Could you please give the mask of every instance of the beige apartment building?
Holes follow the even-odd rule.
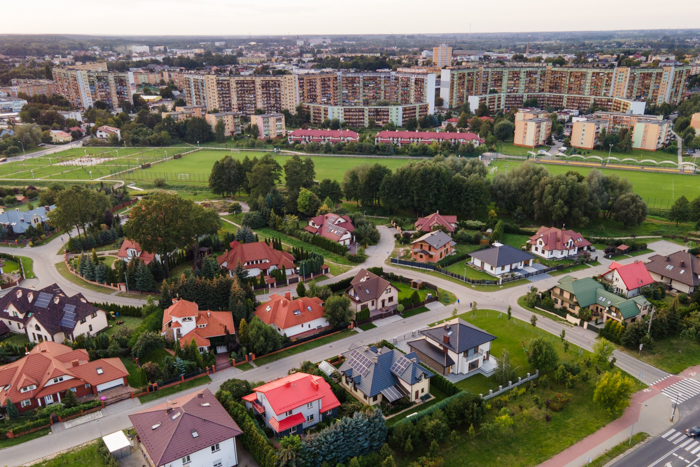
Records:
[[[433,47],[433,63],[436,67],[440,68],[452,66],[452,53],[453,49],[445,44],[443,44],[438,47]]]
[[[537,109],[520,109],[515,116],[515,126],[514,145],[533,148],[544,144],[551,134],[552,123],[547,112]]]
[[[0,87],[0,93],[6,93],[10,96],[17,97],[19,93],[23,93],[29,96],[40,95],[44,95],[49,96],[57,93],[56,83],[52,80],[34,79],[11,79],[11,86]]]
[[[670,143],[672,123],[661,116],[649,115],[634,115],[611,112],[595,112],[594,118],[582,119],[573,123],[571,135],[571,146],[580,149],[591,149],[595,147],[598,136],[603,128],[608,132],[616,133],[623,129],[627,129],[632,132],[632,148],[637,149],[655,151]]]
[[[633,149],[639,149],[649,151],[655,151],[665,146],[670,142],[672,125],[671,121],[665,120],[657,121],[641,121],[636,123],[633,128],[632,145]]]
[[[575,148],[592,150],[595,147],[598,136],[603,128],[607,129],[610,121],[599,119],[590,119],[586,120],[574,121],[570,139],[570,145]]]
[[[272,114],[252,115],[250,118],[251,125],[257,125],[259,134],[258,139],[266,139],[286,136],[285,118],[283,114],[277,113],[270,113]]]
[[[53,75],[57,88],[57,92],[68,100],[72,106],[83,109],[93,106],[96,101],[101,101],[105,103],[113,110],[120,108],[126,103],[131,103],[136,86],[134,80],[133,72],[114,72],[108,71],[106,62],[96,62],[79,65],[74,65],[67,67],[57,67],[53,69]]]
[[[219,120],[223,121],[225,125],[224,135],[228,137],[241,134],[240,114],[232,112],[221,112],[217,113],[213,113],[205,114],[204,118],[211,127],[214,133]]]

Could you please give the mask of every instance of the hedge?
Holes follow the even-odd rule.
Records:
[[[358,321],[362,321],[370,318],[370,310],[368,309],[364,309],[356,313],[356,315],[355,319]]]
[[[124,316],[142,318],[142,307],[138,307],[130,305],[120,305],[112,303],[93,303],[93,305],[107,312],[112,312],[119,313],[120,316]]]
[[[294,236],[305,242],[322,248],[333,253],[343,256],[347,253],[347,247],[336,242],[321,236],[312,234],[312,233],[301,230],[294,231]]]
[[[99,400],[94,400],[94,401],[71,408],[64,409],[56,413],[61,417],[68,417],[79,413],[84,410],[89,410],[101,406],[103,403]]]
[[[430,384],[446,394],[448,396],[452,396],[457,394],[463,391],[441,375],[434,373],[434,376],[430,380]],[[421,366],[432,372],[434,371],[421,363]]]
[[[11,431],[15,434],[20,434],[31,430],[37,428],[48,426],[50,425],[50,418],[44,418],[29,422],[24,424],[13,427]]]

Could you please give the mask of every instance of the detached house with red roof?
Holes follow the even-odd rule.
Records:
[[[311,233],[341,244],[347,246],[353,242],[353,238],[354,227],[351,220],[347,215],[341,216],[330,213],[317,216],[309,220],[308,225],[304,227],[304,230]]]
[[[247,410],[251,408],[264,419],[266,425],[274,430],[276,437],[282,438],[291,434],[298,434],[322,421],[327,421],[336,417],[340,403],[333,393],[328,383],[320,376],[311,375],[304,373],[296,373],[255,388],[253,393],[242,398],[245,403]]]
[[[536,255],[546,259],[552,259],[566,258],[571,256],[575,256],[588,249],[592,244],[580,234],[571,230],[560,229],[555,227],[546,227],[542,226],[527,242],[531,247],[531,252]]]
[[[125,238],[122,244],[118,253],[117,252],[117,257],[125,262],[130,262],[132,258],[137,258],[143,261],[145,265],[150,264],[154,259],[160,261],[160,255],[143,251],[138,243]]]
[[[637,261],[624,265],[614,262],[610,265],[609,271],[599,276],[614,286],[614,292],[618,294],[622,294],[626,297],[629,298],[641,295],[641,289],[654,283],[655,281],[642,261]]]
[[[324,303],[317,297],[299,297],[292,300],[290,292],[286,292],[284,296],[272,293],[268,302],[262,304],[256,308],[255,315],[268,325],[273,327],[278,333],[291,339],[297,339],[315,334],[329,327],[329,323],[324,316]]]
[[[208,388],[198,391],[160,404],[129,416],[140,441],[141,449],[150,466],[185,467],[235,467],[238,463],[236,437],[244,433]]]
[[[90,361],[86,349],[76,349],[53,342],[46,341],[37,345],[24,357],[12,363],[0,367],[0,406],[6,407],[8,397],[14,404],[20,413],[30,410],[61,402],[67,391],[72,391],[79,397],[98,393],[117,386],[127,386],[128,372],[119,358],[108,358]]]
[[[265,275],[270,275],[271,270],[280,269],[286,269],[286,275],[289,276],[296,274],[296,269],[293,263],[295,259],[290,253],[273,249],[270,245],[264,242],[240,243],[237,240],[230,243],[231,250],[216,258],[220,267],[228,270],[230,277],[235,269],[240,262],[248,272],[248,276],[259,276],[261,272]]]
[[[231,334],[235,333],[232,313],[228,311],[201,311],[196,303],[185,300],[174,299],[173,304],[164,311],[161,335],[165,336],[169,340],[177,340],[182,348],[187,347],[194,338],[200,353],[208,352],[212,344],[211,340],[215,338],[223,338],[227,333]],[[226,348],[216,349],[226,353]]]
[[[457,216],[451,215],[442,215],[437,212],[426,217],[420,218],[416,221],[415,226],[416,229],[427,233],[432,231],[434,226],[440,226],[444,227],[449,235],[453,234],[457,227]]]

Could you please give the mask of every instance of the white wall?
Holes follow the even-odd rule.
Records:
[[[291,410],[291,414],[284,413],[282,414],[276,414],[264,394],[260,393],[256,393],[258,398],[258,402],[265,407],[265,424],[272,428],[268,422],[269,419],[274,417],[279,422],[280,422],[288,417],[293,416],[300,413],[304,416],[305,420],[312,414],[314,418],[313,421],[304,423],[302,427],[307,428],[319,422],[322,409],[320,399],[313,401],[311,407],[307,407],[307,404],[295,408]],[[247,403],[246,408],[250,407]]]
[[[326,318],[319,318],[309,322],[294,326],[284,329],[280,329],[276,328],[281,335],[286,335],[291,338],[298,334],[310,331],[319,327],[324,327],[329,325],[329,324]],[[308,312],[305,308],[300,311],[303,313]]]
[[[213,467],[216,461],[221,461],[222,467],[232,467],[238,464],[237,454],[235,442],[235,437],[218,443],[220,451],[211,453],[211,446],[191,454],[190,455],[190,463],[184,465],[181,458],[171,463],[165,465],[165,467],[183,467],[183,465],[187,467]]]

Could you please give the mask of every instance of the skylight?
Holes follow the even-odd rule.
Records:
[[[198,438],[199,436],[198,432],[196,430],[192,430],[191,433],[192,437],[194,438]]]
[[[312,307],[311,306],[307,306],[308,311],[311,312],[312,312]]]
[[[205,403],[199,404],[203,407],[210,407],[210,403],[206,402],[208,403]]]
[[[299,310],[295,310],[293,311],[294,315],[300,315],[301,313],[301,311]]]
[[[171,419],[174,420],[175,420],[183,413],[178,411],[178,412],[173,415],[172,415]]]
[[[98,367],[97,370],[96,369],[98,375],[102,375],[103,374],[103,370],[102,367]]]

